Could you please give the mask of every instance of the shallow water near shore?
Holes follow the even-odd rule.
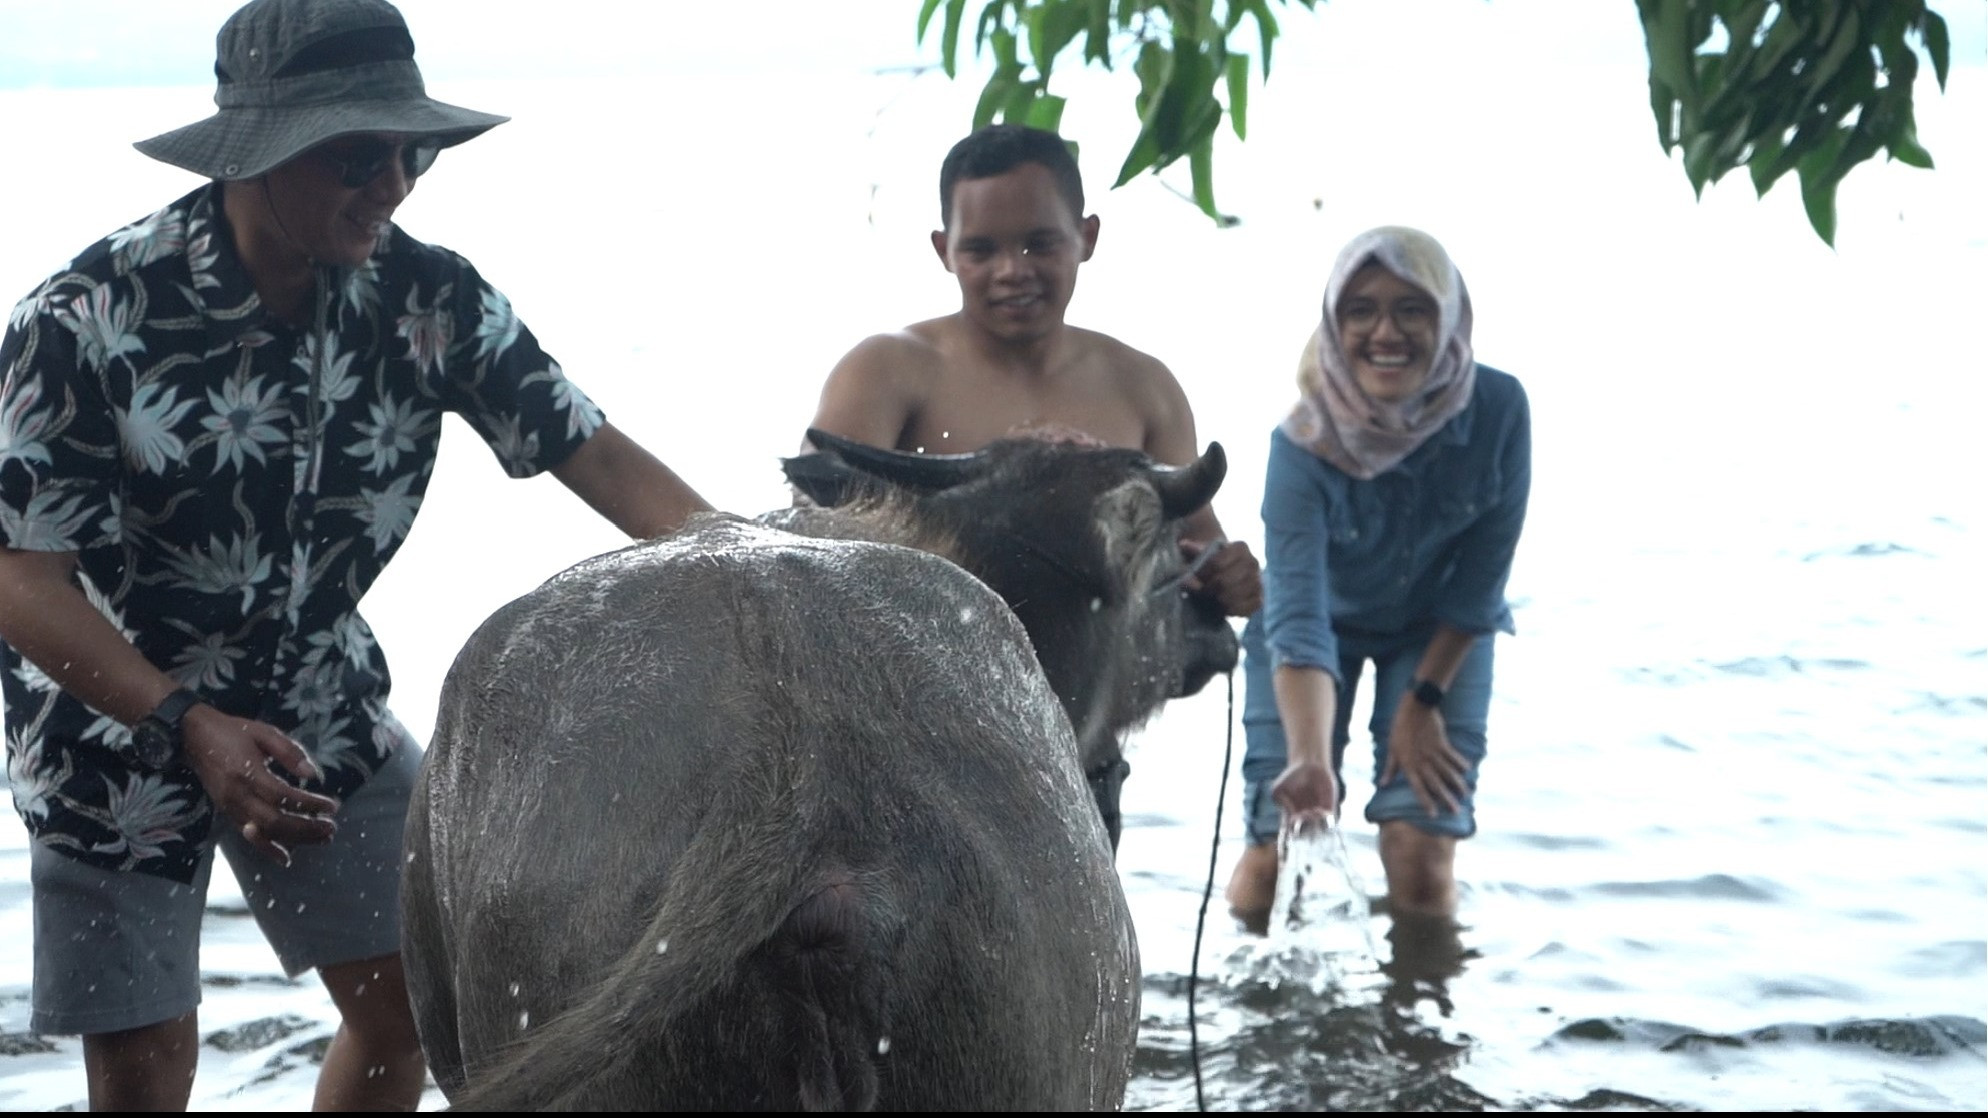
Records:
[[[1220,141],[1217,187],[1242,224],[1219,231],[1155,181],[1105,191],[1129,136],[1126,88],[1078,81],[1067,117],[1105,230],[1069,315],[1167,361],[1232,468],[1215,506],[1230,534],[1259,550],[1262,461],[1332,254],[1353,232],[1399,221],[1443,238],[1472,285],[1479,359],[1518,375],[1533,400],[1536,484],[1511,590],[1520,634],[1500,641],[1477,836],[1460,847],[1460,927],[1396,926],[1383,909],[1363,740],[1348,750],[1346,813],[1293,925],[1253,936],[1227,916],[1220,892],[1239,852],[1239,782],[1218,801],[1230,710],[1223,682],[1171,706],[1132,739],[1119,867],[1141,940],[1144,1016],[1128,1109],[1193,1109],[1197,1049],[1205,1104],[1218,1109],[1988,1109],[1988,595],[1979,426],[1988,405],[1975,323],[1988,299],[1988,86],[1981,5],[1954,8],[1955,66],[1945,94],[1923,84],[1918,128],[1940,169],[1862,168],[1843,186],[1838,247],[1817,244],[1791,185],[1757,202],[1743,182],[1692,193],[1652,140],[1634,5],[1434,3],[1339,0],[1288,18],[1272,85],[1252,96],[1249,144]],[[432,92],[515,120],[444,157],[397,219],[413,234],[467,254],[607,414],[723,508],[752,514],[787,502],[776,459],[796,447],[826,370],[861,336],[955,309],[959,295],[926,244],[938,158],[969,121],[978,84],[888,68],[912,60],[910,15],[846,25],[819,14],[837,6],[768,1],[763,57],[683,11],[603,44],[591,30],[612,7],[575,0],[572,20],[548,28],[526,6],[406,0]],[[467,428],[451,419],[429,500],[401,555],[363,604],[395,670],[394,710],[424,737],[450,660],[482,618],[549,575],[621,541],[550,479],[510,482]],[[186,3],[154,46],[194,52],[171,86],[0,79],[0,113],[35,172],[0,176],[0,302],[10,303],[75,250],[195,185],[124,145],[209,112],[212,30],[234,4]],[[285,980],[226,873],[217,875],[205,927],[197,1109],[305,1109],[336,1015],[314,979]],[[25,832],[0,816],[0,1109],[63,1109],[85,1097],[78,1042],[28,1033],[30,913]],[[1430,81],[1407,91],[1371,43],[1409,38]],[[0,62],[27,40],[38,4],[0,0]],[[1213,892],[1196,967],[1195,928],[1218,831]],[[76,0],[125,30],[139,8]]]

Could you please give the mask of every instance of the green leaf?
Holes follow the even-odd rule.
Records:
[[[1263,76],[1267,80],[1270,70],[1273,43],[1279,34],[1279,27],[1265,0],[1244,0],[1258,27]]]
[[[1694,190],[1694,196],[1701,198],[1704,187],[1708,182],[1717,177],[1714,162],[1715,137],[1706,132],[1697,132],[1684,142],[1684,169]]]
[[[1891,157],[1910,166],[1930,170],[1934,167],[1933,157],[1919,142],[1916,136],[1916,125],[1908,105],[1894,127],[1886,145]]]
[[[1921,29],[1922,36],[1934,66],[1939,87],[1944,93],[1948,72],[1950,43],[1947,26],[1943,18],[1934,12],[1926,11]]]
[[[1084,31],[1092,8],[1102,10],[1102,3],[1090,3],[1083,0],[1048,0],[1039,10],[1045,13],[1039,21],[1039,37],[1031,39],[1030,54],[1039,74],[1046,78],[1055,59]]]
[[[941,0],[924,0],[917,21],[917,35],[915,41],[922,44],[927,31],[930,20],[939,7]]]
[[[1028,126],[1054,132],[1059,131],[1061,118],[1066,102],[1065,97],[1043,94],[1034,98],[1027,108],[1024,121]]]
[[[993,54],[998,70],[1019,72],[1020,66],[1017,50],[1017,38],[1013,32],[1004,27],[995,27],[989,37]]]
[[[1188,155],[1194,201],[1203,213],[1219,222],[1222,215],[1217,211],[1212,182],[1212,136],[1194,145]]]
[[[1008,92],[1001,105],[1001,118],[1004,122],[1017,123],[1026,123],[1035,103],[1039,90],[1038,82],[1017,82]]]
[[[1758,197],[1763,197],[1771,187],[1775,178],[1784,172],[1775,169],[1785,150],[1785,145],[1777,138],[1770,138],[1757,144],[1748,165],[1751,178]]]
[[[1688,0],[1650,0],[1656,9],[1654,22],[1646,20],[1646,36],[1653,80],[1661,80],[1684,106],[1687,129],[1695,119],[1697,98],[1689,37],[1691,10]]]
[[[1109,4],[1108,0],[1092,0],[1088,5],[1084,52],[1086,62],[1100,63],[1108,70],[1112,68],[1109,50],[1111,31]]]
[[[1834,79],[1855,48],[1860,45],[1859,33],[1861,25],[1857,10],[1852,6],[1846,5],[1840,9],[1834,33],[1824,54],[1803,74],[1810,96],[1818,95]],[[1867,52],[1869,46],[1864,44]]]
[[[1823,177],[1812,180],[1805,174],[1802,179],[1802,191],[1803,203],[1813,229],[1824,243],[1833,247],[1833,237],[1836,225],[1835,196],[1837,184],[1837,179]]]
[[[965,6],[967,0],[946,0],[946,16],[942,34],[942,67],[949,78],[957,77],[957,55],[959,34]]]
[[[1832,246],[1836,222],[1835,191],[1841,176],[1837,168],[1838,159],[1851,136],[1850,129],[1837,127],[1831,129],[1815,147],[1802,157],[1797,165],[1804,205],[1812,226],[1824,242]]]
[[[1227,64],[1227,90],[1229,101],[1228,109],[1234,133],[1240,141],[1246,138],[1246,117],[1248,97],[1249,59],[1247,55],[1236,54],[1229,57]]]
[[[973,119],[973,128],[977,129],[994,122],[995,115],[1006,100],[1014,84],[1013,80],[1004,74],[997,73],[988,80],[976,104]]]

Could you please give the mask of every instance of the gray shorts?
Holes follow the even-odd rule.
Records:
[[[31,1030],[52,1035],[109,1033],[170,1020],[192,1011],[201,1002],[199,936],[213,860],[211,849],[191,886],[146,874],[105,871],[78,861],[40,843],[30,843],[34,913],[34,961]],[[422,752],[409,741],[339,808],[337,836],[328,845],[295,847],[287,869],[260,853],[224,822],[219,841],[260,929],[290,977],[315,968],[394,954],[399,951],[399,877],[406,810]]]

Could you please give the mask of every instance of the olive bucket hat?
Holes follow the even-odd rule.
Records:
[[[325,141],[347,134],[377,132],[437,138],[444,147],[463,142],[510,118],[465,109],[430,99],[413,58],[415,46],[399,11],[384,0],[252,0],[229,17],[217,36],[217,111],[212,117],[134,144],[144,154],[215,180],[251,180]]]

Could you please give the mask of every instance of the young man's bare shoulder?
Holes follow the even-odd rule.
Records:
[[[1172,410],[1185,404],[1185,397],[1176,377],[1162,361],[1111,336],[1094,330],[1070,327],[1074,336],[1079,340],[1084,361],[1108,376],[1128,396],[1151,406]]]
[[[1110,386],[1108,390],[1135,411],[1144,433],[1143,449],[1164,461],[1184,461],[1193,457],[1195,439],[1193,413],[1178,379],[1162,361],[1107,334],[1071,327],[1080,344],[1081,360],[1093,370],[1092,375]]]
[[[854,346],[842,360],[840,366],[854,372],[894,379],[925,380],[940,370],[945,360],[941,334],[934,327],[945,320],[932,320],[911,325],[896,331],[871,335]]]

